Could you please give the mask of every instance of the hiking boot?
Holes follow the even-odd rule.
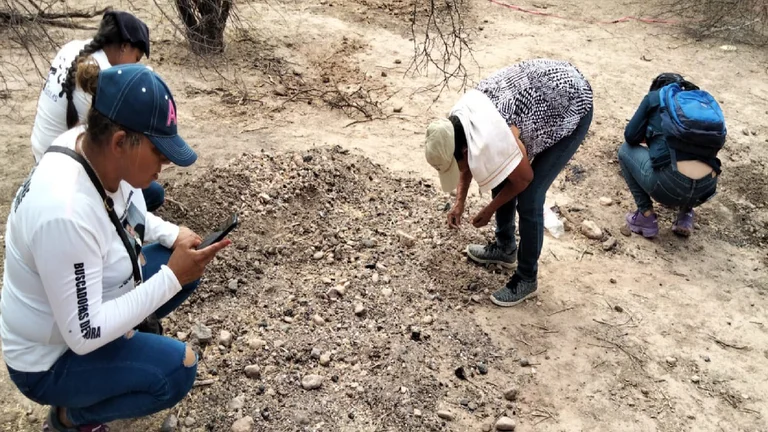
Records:
[[[672,227],[672,231],[677,235],[684,237],[689,237],[694,229],[694,213],[693,209],[686,212],[682,211],[679,212],[675,221]]]
[[[506,268],[512,268],[516,259],[516,249],[508,253],[494,242],[483,245],[472,244],[467,247],[466,251],[469,258],[478,263],[485,264],[497,264]]]
[[[97,424],[80,426],[69,428],[62,424],[59,419],[57,407],[51,406],[46,420],[44,421],[42,431],[45,432],[109,432],[110,428],[104,424]]]
[[[518,304],[529,298],[537,296],[537,280],[529,281],[523,280],[516,274],[514,274],[509,282],[502,288],[493,293],[490,298],[493,303],[502,307],[510,307]]]
[[[636,210],[636,212],[626,214],[626,221],[631,231],[638,234],[642,234],[646,238],[651,238],[657,236],[659,231],[657,218],[656,214],[652,214],[649,216],[644,216],[642,212]]]

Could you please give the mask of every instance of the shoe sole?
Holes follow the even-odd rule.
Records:
[[[630,230],[634,233],[639,234],[646,238],[652,238],[658,235],[658,229],[652,230],[652,229],[636,227],[631,225],[628,225]]]
[[[673,226],[672,228],[672,232],[676,235],[682,237],[686,237],[686,238],[691,236],[693,229],[681,228],[682,227]]]
[[[504,302],[497,299],[492,295],[490,295],[491,302],[498,306],[503,307],[510,307],[515,306],[521,303],[526,300],[537,296],[538,290],[527,295],[521,299],[517,301],[513,302]]]
[[[480,264],[496,264],[508,269],[515,268],[515,262],[510,263],[502,261],[492,260],[483,260],[478,257],[474,256],[467,248],[466,252],[467,256],[474,261]]]

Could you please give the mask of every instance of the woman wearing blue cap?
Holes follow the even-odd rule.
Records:
[[[181,304],[194,290],[208,263],[229,243],[227,239],[197,251],[202,239],[189,229],[164,221],[148,212],[140,190],[158,178],[162,165],[190,166],[196,159],[196,154],[177,133],[177,110],[172,94],[161,78],[146,66],[135,64],[111,67],[102,71],[94,62],[80,62],[76,79],[81,88],[94,97],[85,122],[57,137],[15,195],[7,221],[3,295],[0,301],[0,333],[4,359],[13,382],[28,399],[51,406],[43,431],[108,431],[107,421],[148,415],[174,406],[189,392],[195,379],[197,360],[195,353],[182,342],[161,335],[133,330],[149,315],[165,316]]]
[[[31,138],[31,148],[37,163],[54,139],[77,124],[85,122],[92,97],[76,86],[75,78],[79,60],[91,56],[102,70],[115,65],[138,63],[144,55],[149,59],[150,51],[149,29],[145,23],[130,13],[122,11],[107,11],[103,17],[98,30],[92,39],[70,41],[59,50],[51,64],[48,76],[39,97]],[[154,211],[164,203],[164,191],[161,185],[154,181],[143,190],[149,211]]]

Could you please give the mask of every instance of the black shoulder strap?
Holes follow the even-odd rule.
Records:
[[[138,262],[138,258],[134,249],[131,245],[126,232],[121,223],[114,209],[114,202],[106,193],[98,177],[84,157],[76,152],[66,147],[58,146],[50,146],[46,152],[58,152],[70,156],[81,164],[99,193],[102,199],[105,208],[128,253],[132,263],[134,283],[138,286],[142,281],[141,273]]]

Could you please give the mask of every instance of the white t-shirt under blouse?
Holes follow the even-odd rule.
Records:
[[[38,162],[47,149],[56,138],[67,130],[67,97],[62,88],[72,62],[86,45],[91,42],[91,38],[87,40],[74,40],[64,45],[59,51],[51,63],[47,79],[39,96],[36,115],[31,136],[31,145],[35,160]],[[92,97],[76,85],[72,95],[80,122],[84,124],[91,102]],[[102,49],[91,55],[102,70],[111,67],[108,58]]]
[[[81,164],[64,153],[46,153],[18,191],[11,207],[6,228],[6,248],[2,295],[0,299],[0,334],[5,362],[13,369],[30,372],[47,371],[68,348],[80,355],[91,352],[125,334],[181,290],[178,279],[168,267],[163,265],[159,272],[136,287],[132,275],[132,265],[128,254],[103,205],[100,196]],[[123,181],[116,193],[109,193],[115,204],[115,210],[127,231],[135,236],[133,240],[145,244],[156,242],[170,248],[180,232],[177,226],[147,212],[142,192]],[[85,130],[85,126],[78,126],[61,135],[53,144],[74,149],[78,135]]]

